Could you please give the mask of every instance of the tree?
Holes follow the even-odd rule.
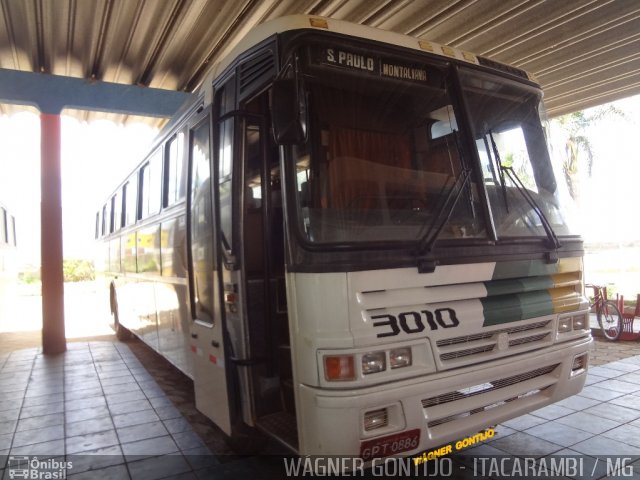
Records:
[[[580,166],[582,157],[586,157],[586,169],[588,177],[592,175],[594,160],[594,152],[587,134],[588,129],[598,122],[606,119],[617,118],[628,119],[624,112],[613,105],[605,105],[587,114],[583,111],[575,112],[558,117],[556,121],[566,134],[562,169],[571,197],[578,203],[580,196]]]

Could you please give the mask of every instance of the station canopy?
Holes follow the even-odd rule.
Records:
[[[330,17],[388,30],[455,47],[524,69],[536,75],[545,90],[545,101],[549,116],[556,116],[640,93],[640,3],[636,0],[457,0],[79,0],[3,0],[0,4],[0,68],[191,92],[201,83],[208,68],[229,50],[257,24],[281,16],[299,13]],[[71,114],[87,119],[112,115],[76,111]],[[9,113],[14,106],[1,105],[0,112]]]

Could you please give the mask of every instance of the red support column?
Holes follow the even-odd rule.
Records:
[[[41,120],[41,262],[43,325],[42,332],[42,342],[44,354],[56,354],[66,351],[66,344],[64,314],[63,248],[62,241],[61,173],[61,120],[59,115],[42,113]]]

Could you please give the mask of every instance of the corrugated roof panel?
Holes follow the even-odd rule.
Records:
[[[549,88],[548,99],[552,112],[589,104],[597,98],[616,98],[637,90],[634,81],[635,58],[640,38],[640,3],[636,0],[574,0],[566,2],[551,0],[198,0],[1,0],[0,5],[0,68],[43,72],[129,84],[139,84],[168,89],[193,89],[200,83],[211,64],[257,24],[266,20],[293,13],[323,15],[411,35],[453,46],[531,71]],[[588,90],[584,78],[595,86]]]

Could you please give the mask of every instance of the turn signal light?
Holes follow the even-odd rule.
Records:
[[[326,380],[331,381],[342,381],[355,380],[354,355],[331,355],[324,357],[325,375]]]

